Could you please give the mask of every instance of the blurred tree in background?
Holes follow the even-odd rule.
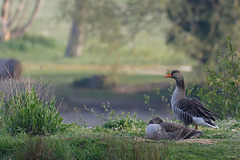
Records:
[[[83,43],[85,34],[85,30],[87,21],[88,11],[87,9],[90,8],[86,5],[88,5],[88,0],[75,0],[74,7],[73,5],[73,10],[69,12],[71,14],[72,20],[72,25],[69,37],[68,44],[66,50],[65,55],[69,57],[80,56],[82,52],[83,47]],[[66,1],[66,3],[70,3],[68,2]]]
[[[216,62],[216,52],[223,46],[225,41],[229,35],[237,42],[239,42],[240,30],[239,31],[240,25],[239,19],[240,17],[240,0],[227,0],[229,1],[221,0],[177,0],[171,0],[167,2],[166,9],[168,17],[173,24],[172,28],[169,30],[168,35],[167,42],[172,44],[177,47],[182,49],[193,57],[203,63],[210,62]]]
[[[82,52],[84,40],[84,37],[92,36],[104,45],[108,53],[112,52],[116,53],[118,49],[130,42],[132,42],[138,33],[144,30],[152,30],[156,29],[161,21],[160,17],[166,14],[171,23],[171,27],[167,30],[167,43],[172,45],[176,48],[182,50],[201,63],[215,63],[216,59],[217,51],[222,49],[227,38],[230,34],[234,41],[238,43],[240,40],[240,24],[239,20],[240,14],[240,0],[231,0],[227,1],[223,0],[197,0],[193,1],[189,0],[181,0],[177,1],[173,0],[168,1],[140,0],[78,0],[72,1],[62,0],[61,7],[61,11],[62,17],[69,17],[72,21],[72,26],[65,55],[66,56],[71,57],[80,56]]]
[[[0,41],[6,41],[20,37],[25,34],[26,31],[28,30],[36,16],[40,8],[41,4],[43,0],[3,0],[1,5],[0,28]]]
[[[154,0],[147,0],[143,1],[139,0],[125,0],[121,1],[113,0],[75,0],[74,3],[66,0],[62,0],[61,9],[63,17],[69,17],[72,21],[72,27],[70,33],[68,44],[65,54],[65,56],[71,57],[80,56],[83,48],[84,37],[86,36],[85,32],[86,33],[91,33],[87,35],[89,35],[93,35],[98,38],[100,42],[107,44],[107,48],[108,52],[116,51],[123,46],[132,41],[139,32],[146,28],[154,23],[159,22],[162,11],[162,3]]]

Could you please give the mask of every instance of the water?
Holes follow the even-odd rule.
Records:
[[[130,99],[128,98],[118,98],[114,97],[116,98],[102,99],[94,99],[88,98],[85,100],[78,100],[78,107],[74,108],[73,106],[68,106],[67,108],[63,109],[60,110],[61,115],[64,119],[64,123],[69,123],[76,122],[81,123],[81,121],[85,121],[88,126],[93,126],[100,125],[104,123],[104,121],[100,121],[100,119],[94,114],[89,111],[86,111],[83,106],[84,105],[85,105],[89,108],[93,108],[93,109],[98,115],[103,114],[105,118],[109,114],[105,112],[103,108],[101,108],[102,103],[108,104],[107,103],[109,102],[111,107],[116,111],[117,115],[120,115],[122,111],[127,114],[129,111],[131,116],[133,116],[135,112],[138,119],[139,118],[144,121],[148,120],[152,118],[151,112],[149,111],[149,107],[155,109],[154,115],[155,114],[157,114],[165,119],[167,118],[172,120],[173,116],[174,115],[172,115],[169,107],[165,103],[161,102],[160,98],[156,100],[156,98],[151,100],[150,106],[146,105],[144,102],[143,98]]]

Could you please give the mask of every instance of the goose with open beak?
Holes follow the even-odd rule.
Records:
[[[214,128],[218,128],[218,126],[212,121],[215,121],[215,116],[218,116],[218,114],[213,113],[208,109],[205,106],[205,105],[195,98],[187,98],[185,95],[185,87],[183,75],[178,70],[174,70],[169,74],[164,77],[167,78],[171,78],[175,79],[176,83],[176,87],[171,99],[171,105],[174,116],[186,125],[190,125],[191,124],[196,126],[196,130],[198,125],[210,127]]]

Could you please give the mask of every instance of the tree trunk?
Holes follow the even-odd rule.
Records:
[[[7,41],[11,39],[18,38],[24,35],[31,25],[36,17],[37,14],[43,1],[43,0],[34,0],[29,1],[21,0],[18,1],[18,4],[15,8],[13,4],[12,6],[11,0],[3,0],[1,11],[0,23],[1,31],[0,41]],[[21,19],[25,13],[29,14],[28,10],[25,10],[25,9],[27,5],[34,5],[34,6],[30,14],[32,14],[31,15],[28,20],[23,20]],[[32,3],[27,3],[30,2]],[[13,13],[15,14],[10,14]]]
[[[65,56],[70,57],[74,57],[81,56],[82,54],[84,37],[85,27],[86,22],[87,14],[86,8],[87,0],[75,0],[75,9],[74,13],[72,26],[69,37],[68,44],[66,49]]]
[[[8,0],[4,0],[3,3],[1,14],[1,38],[0,36],[1,41],[8,41],[11,37],[10,28],[9,30],[8,23],[8,11],[10,3],[10,1]]]
[[[43,1],[44,0],[35,0],[35,3],[34,8],[29,19],[28,20],[24,25],[20,27],[19,25],[18,28],[14,29],[14,32],[12,32],[12,38],[18,38],[24,35],[25,33],[30,27],[36,17],[38,12],[39,12],[41,5]]]
[[[74,18],[73,22],[69,37],[67,48],[65,54],[65,56],[69,57],[73,57],[80,56],[82,54],[83,46],[84,35],[83,28],[82,30],[80,29],[84,27],[81,26],[81,22],[75,19]]]

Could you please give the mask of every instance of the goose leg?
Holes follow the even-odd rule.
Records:
[[[196,124],[195,129],[198,130],[198,126]]]

